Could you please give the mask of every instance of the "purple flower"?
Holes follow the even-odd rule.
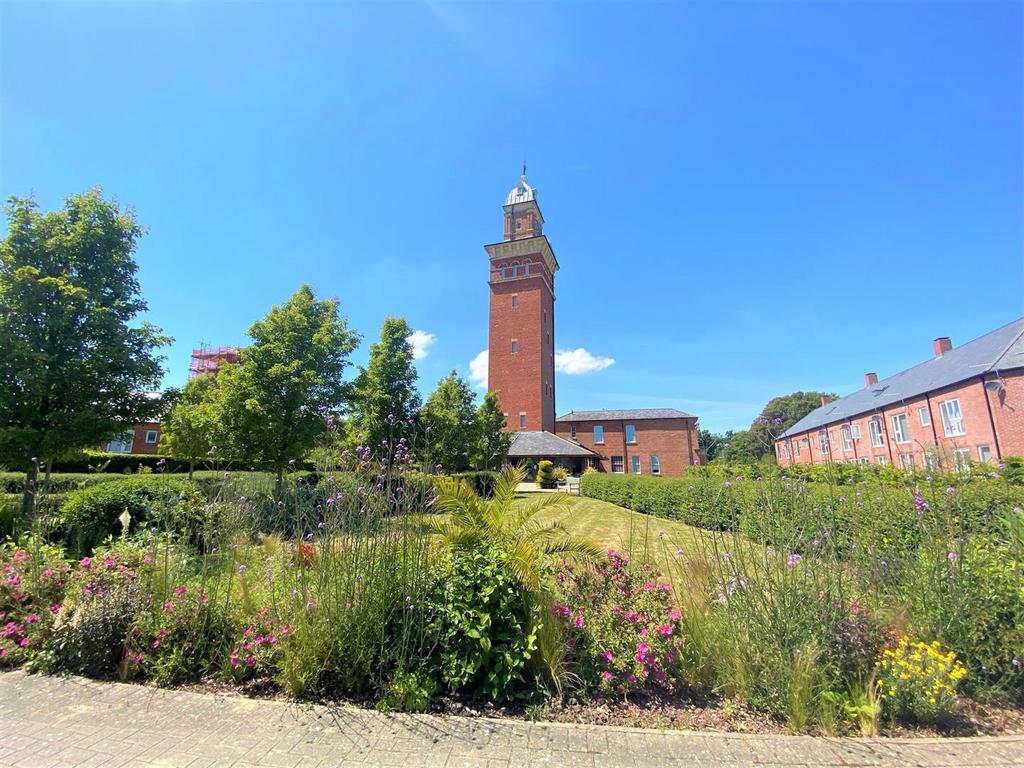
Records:
[[[797,553],[792,553],[787,559],[787,567],[793,568],[802,560],[802,556]]]
[[[947,555],[947,559],[951,562],[955,562],[959,558],[959,554],[954,551],[950,551]]]
[[[950,486],[946,488],[946,493],[951,496],[955,494],[956,490],[954,487]]]

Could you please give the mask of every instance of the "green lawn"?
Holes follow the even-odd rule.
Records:
[[[674,569],[670,563],[678,567],[680,560],[690,560],[703,551],[701,540],[707,533],[680,522],[639,514],[607,502],[583,497],[573,497],[573,505],[564,509],[542,513],[539,518],[542,522],[558,520],[571,532],[603,547],[616,549],[639,561],[652,563],[665,573]],[[521,498],[537,498],[531,494],[524,494]]]

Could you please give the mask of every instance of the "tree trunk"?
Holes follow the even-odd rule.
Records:
[[[30,524],[34,516],[38,475],[38,464],[33,460],[26,474],[25,484],[23,494],[22,509],[23,521]]]

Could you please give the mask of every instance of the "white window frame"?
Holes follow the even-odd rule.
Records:
[[[623,456],[610,456],[610,463],[611,473],[620,474],[625,474],[625,461]],[[619,469],[616,471],[616,460],[618,460]]]
[[[910,469],[914,469],[916,466],[915,458],[913,453],[900,453],[899,456],[900,467],[905,470]]]
[[[988,463],[993,461],[993,454],[991,448],[988,444],[984,444],[977,446],[978,458],[980,462]]]
[[[920,425],[923,427],[927,427],[931,425],[930,419],[930,415],[929,410],[927,406],[919,407],[919,415]]]
[[[801,445],[802,439],[797,439],[794,443],[795,448],[794,453],[796,458],[801,458]]]
[[[635,425],[630,424],[626,424],[624,428],[625,430],[625,436],[627,444],[636,444],[636,432]],[[632,432],[632,439],[630,439],[630,432]]]
[[[971,456],[971,450],[968,448],[958,448],[953,451],[955,467],[960,472],[967,472],[970,470]]]
[[[828,431],[824,429],[820,429],[818,433],[819,445],[820,449],[823,454],[830,454],[830,447]]]
[[[658,455],[652,454],[650,457],[651,475],[661,475],[661,470],[660,459]]]
[[[930,451],[925,451],[923,454],[923,463],[925,468],[930,471],[936,471],[938,466],[936,455]]]
[[[840,430],[842,443],[843,452],[853,452],[852,431],[849,425],[843,425]]]
[[[859,457],[858,462],[860,463],[858,464],[866,465],[870,464],[870,459],[867,457]]]
[[[638,475],[642,474],[642,461],[640,455],[635,454],[631,456],[631,468],[633,473]]]
[[[884,446],[885,440],[883,428],[883,422],[881,416],[874,416],[869,421],[869,431],[872,446],[877,448]]]
[[[880,465],[888,465],[889,461],[887,456],[883,455],[879,455],[877,458],[877,463]]]
[[[940,402],[940,413],[943,425],[944,433],[946,437],[954,437],[966,435],[966,431],[963,424],[963,416],[959,398],[952,398],[948,400]]]
[[[860,440],[862,435],[861,432],[861,426],[858,424],[851,424],[850,427],[851,431],[851,435],[854,440]]]
[[[159,430],[147,430],[145,434],[144,441],[146,444],[153,445],[158,443],[159,437]],[[152,436],[152,439],[149,437]]]
[[[909,444],[911,440],[909,433],[909,420],[905,413],[898,413],[891,416],[891,421],[893,428],[893,433],[894,441],[898,444]]]
[[[111,439],[104,446],[105,451],[109,453],[118,453],[131,454],[134,446],[134,432],[128,432]]]
[[[593,443],[596,445],[604,444],[604,430],[603,425],[594,424],[593,429]]]

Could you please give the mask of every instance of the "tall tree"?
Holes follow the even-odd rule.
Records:
[[[774,442],[777,437],[798,421],[821,405],[822,397],[834,399],[836,394],[812,391],[808,392],[798,391],[788,395],[776,397],[769,401],[761,413],[754,421],[749,429],[750,449],[758,459],[768,454],[774,455]]]
[[[421,413],[426,451],[426,458],[433,464],[440,465],[447,474],[469,469],[470,455],[475,443],[476,415],[473,392],[469,384],[452,370],[449,375],[439,382],[436,389],[429,395]]]
[[[402,317],[389,317],[383,322],[379,341],[372,345],[367,366],[362,369],[355,382],[354,389],[352,422],[356,440],[376,452],[384,451],[389,443],[404,437],[411,443],[416,434],[418,413],[422,402],[416,388],[417,372],[413,364],[413,348],[409,340],[412,330]]]
[[[506,463],[512,435],[506,432],[507,420],[501,409],[496,392],[491,391],[486,394],[475,416],[474,443],[471,455],[471,465],[478,470],[498,470]]]
[[[161,447],[164,452],[189,463],[189,479],[192,479],[195,464],[207,458],[218,442],[223,443],[218,384],[216,376],[208,374],[190,380],[175,397],[162,429]]]
[[[339,316],[337,299],[317,300],[309,285],[303,285],[287,302],[271,309],[266,318],[255,323],[248,331],[254,343],[241,350],[240,364],[223,366],[217,374],[221,417],[229,439],[229,453],[237,458],[272,468],[276,474],[276,494],[280,496],[283,472],[289,461],[303,459],[326,429],[323,413],[340,409],[346,403],[348,388],[342,379],[349,356],[358,343],[358,335],[348,329],[346,318]]]
[[[147,419],[159,409],[161,402],[146,395],[158,387],[163,371],[157,349],[171,340],[148,322],[135,324],[136,317],[148,307],[142,298],[134,258],[137,242],[144,232],[132,212],[102,198],[99,188],[67,198],[62,210],[42,213],[33,199],[10,197],[7,205],[8,233],[0,248],[0,460],[27,472],[22,512],[33,515],[39,464],[49,464],[67,453],[96,446],[133,423]]]

